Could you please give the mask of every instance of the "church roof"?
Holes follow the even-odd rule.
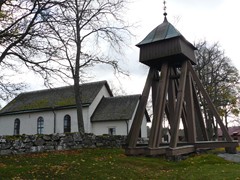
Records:
[[[76,105],[74,95],[74,90],[73,86],[65,86],[67,87],[62,87],[50,89],[35,91],[23,93],[20,94],[8,104],[0,111],[0,115],[3,115],[17,113],[21,113],[31,111],[50,110],[54,108],[55,109],[62,108],[75,107]],[[107,81],[98,81],[100,82],[96,82],[88,83],[80,85],[81,90],[81,94],[82,106],[86,106],[90,105],[104,85],[106,86],[111,96],[113,94],[112,93],[107,83]]]
[[[101,101],[97,107],[91,118],[92,123],[93,122],[110,121],[124,120],[128,120],[132,118],[134,112],[140,97],[140,95],[131,95],[129,96],[109,97],[103,97]]]

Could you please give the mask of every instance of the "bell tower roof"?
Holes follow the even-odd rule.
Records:
[[[150,66],[150,67],[161,68],[161,66],[164,62],[168,62],[175,66],[181,66],[181,63],[186,60],[190,60],[192,64],[196,64],[196,60],[194,52],[196,49],[191,43],[186,40],[183,36],[172,24],[168,22],[167,18],[166,7],[166,1],[164,0],[164,19],[163,23],[159,25],[154,29],[139,43],[136,46],[140,48],[140,56],[139,61],[144,64]]]
[[[159,25],[154,29],[139,43],[135,46],[139,46],[147,44],[152,43],[159,41],[165,40],[176,37],[182,37],[184,38],[180,32],[170,23],[168,21],[166,17],[166,15],[163,22],[163,23]]]

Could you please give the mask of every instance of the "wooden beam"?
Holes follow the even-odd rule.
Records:
[[[194,102],[193,98],[192,81],[191,73],[188,73],[187,77],[186,86],[185,96],[186,106],[187,119],[188,127],[188,142],[192,143],[196,142],[196,133],[195,116]]]
[[[168,120],[171,128],[172,126],[173,128],[174,116],[175,109],[176,103],[176,94],[175,79],[172,79],[171,76],[175,75],[174,72],[174,71],[171,67],[169,84],[168,91],[168,109],[169,115]]]
[[[186,81],[187,69],[187,65],[188,65],[187,61],[184,61],[182,65],[180,79],[179,84],[179,88],[177,92],[177,101],[176,106],[174,119],[174,123],[172,129],[172,134],[171,138],[170,145],[171,148],[175,148],[177,145],[178,137],[178,133],[179,129],[180,119],[182,112],[184,97],[185,85]]]
[[[150,148],[154,148],[158,147],[158,143],[160,136],[159,138],[161,132],[162,126],[162,121],[165,109],[166,101],[166,91],[168,83],[169,74],[169,70],[168,63],[164,63],[161,68],[161,74],[159,83],[157,96],[156,100],[156,104],[154,106],[155,108],[153,114],[153,120],[150,135],[149,142],[149,146]]]
[[[125,154],[129,156],[134,155],[141,155],[154,156],[166,154],[166,149],[167,151],[168,146],[163,146],[165,147],[156,148],[140,147],[130,148],[126,148],[125,150]]]
[[[171,148],[167,149],[167,151],[166,155],[169,156],[176,156],[184,154],[188,154],[196,151],[195,147],[192,145],[187,145],[189,146],[184,146],[173,148]]]
[[[188,139],[188,138],[190,134],[189,135],[188,130],[189,126],[187,120],[187,114],[186,105],[187,104],[183,103],[182,114],[181,116],[184,129],[183,128],[184,132],[184,134],[187,141]]]
[[[238,141],[229,142],[223,141],[200,141],[202,142],[197,142],[193,145],[197,148],[220,148],[227,147],[231,147],[235,148],[239,146],[239,145]]]
[[[139,101],[139,102],[135,115],[130,131],[127,138],[127,146],[130,148],[136,147],[136,145],[139,134],[141,128],[142,122],[144,115],[148,98],[150,89],[151,87],[154,76],[156,70],[154,68],[150,68],[149,71],[147,79],[143,90],[142,95]]]
[[[154,156],[166,154],[166,152],[168,148],[168,146],[163,146],[165,147],[151,148],[147,148],[145,151],[147,156]]]
[[[193,78],[202,94],[206,101],[207,101],[209,108],[212,112],[223,133],[223,134],[226,138],[228,142],[232,142],[232,139],[223,123],[217,111],[208,94],[204,88],[200,80],[195,72],[192,67],[191,63],[189,61],[188,63],[188,68],[191,73]]]
[[[176,98],[177,92],[176,94],[178,87],[179,89],[179,80],[180,76],[177,72],[177,69],[176,68],[172,68],[172,76],[170,77],[175,77],[174,80],[174,102],[176,107]],[[184,127],[184,134],[187,141],[188,138],[188,131],[187,133],[188,126],[186,118],[187,114],[186,116],[186,108],[185,104],[183,104],[183,108],[181,118],[182,118],[182,122]],[[170,112],[172,113],[172,124],[174,121],[174,117],[175,111],[174,111]],[[170,129],[170,133],[171,135],[171,130],[173,129]],[[170,98],[170,95],[167,97]],[[175,108],[173,109],[175,110]],[[172,125],[171,127],[173,127]]]
[[[199,99],[198,99],[196,90],[194,85],[192,81],[192,83],[193,97],[195,110],[196,116],[196,118],[197,116],[196,121],[198,121],[200,127],[201,133],[200,132],[201,136],[202,134],[203,140],[207,141],[209,140],[206,129],[204,122],[203,113],[202,115],[201,108],[199,103]],[[196,130],[199,131],[199,128]]]
[[[153,113],[155,108],[155,106],[154,108],[156,101],[158,91],[159,81],[160,76],[159,78],[159,73],[156,69],[152,83],[152,103]]]

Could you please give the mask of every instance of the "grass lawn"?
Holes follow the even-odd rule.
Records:
[[[129,157],[124,155],[124,151],[121,149],[83,149],[81,150],[74,150],[22,155],[0,156],[0,179],[47,179],[108,179],[181,179],[185,180],[188,179],[195,180],[193,179],[215,180],[225,179],[234,180],[240,180],[240,163],[232,163],[225,160],[212,153],[199,155],[194,155],[184,160],[176,162],[169,161],[161,157],[157,157],[153,158],[149,157]]]

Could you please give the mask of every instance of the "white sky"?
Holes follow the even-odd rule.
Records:
[[[232,60],[234,66],[236,66],[240,71],[240,57],[238,53],[240,41],[240,20],[237,19],[240,18],[240,1],[238,0],[166,0],[167,10],[168,15],[167,16],[168,21],[174,25],[189,42],[193,43],[205,39],[210,43],[219,42],[226,55]],[[135,45],[143,39],[150,31],[163,22],[163,0],[133,0],[129,7],[129,14],[127,15],[127,19],[132,22],[137,22],[138,27],[132,31],[137,36],[132,40],[131,49],[128,49],[126,53],[125,65],[124,67],[129,70],[131,76],[120,81],[122,84],[125,91],[131,94],[134,93],[141,93],[146,79],[148,67],[138,62],[139,54],[139,49]],[[110,79],[111,75],[105,75],[106,79]],[[103,77],[98,76],[100,80]]]
[[[240,0],[166,0],[167,4],[167,20],[174,25],[188,41],[192,43],[205,38],[210,43],[219,42],[226,55],[230,58],[235,66],[240,70],[240,57],[238,53],[240,42],[240,20],[237,19],[240,18]],[[134,94],[136,93],[141,94],[147,75],[148,67],[138,62],[139,50],[135,45],[143,39],[150,31],[163,22],[163,0],[132,0],[133,2],[129,4],[128,11],[125,18],[132,23],[137,23],[137,27],[132,32],[135,36],[129,44],[129,48],[126,49],[122,68],[126,69],[130,72],[130,77],[123,77],[118,80],[114,77],[112,71],[106,67],[102,67],[91,81],[104,80],[108,80],[110,84],[114,82],[116,86],[122,85],[122,88],[129,94]],[[43,85],[42,80],[26,73],[18,78],[22,80],[31,85],[26,91],[46,88]],[[61,87],[61,84],[56,85]]]

